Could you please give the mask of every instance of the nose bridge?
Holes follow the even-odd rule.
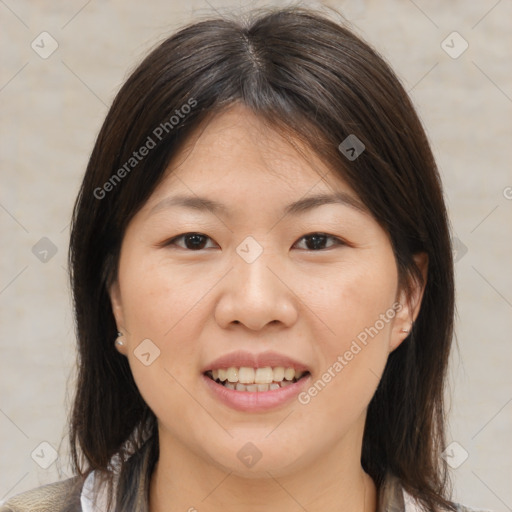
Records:
[[[236,281],[235,289],[240,292],[240,299],[252,304],[253,308],[264,305],[270,306],[277,292],[279,292],[275,276],[269,268],[278,266],[276,260],[275,254],[273,254],[267,243],[263,247],[263,242],[258,242],[252,237],[247,237],[236,249],[236,254],[234,258],[234,278]]]
[[[279,270],[282,266],[277,255],[251,237],[247,237],[236,249],[236,254],[233,255],[233,269],[228,280],[217,311],[218,320],[225,325],[237,321],[252,329],[259,329],[269,323],[277,321],[288,325],[296,320],[296,307],[293,294],[283,283],[284,279],[279,277]]]

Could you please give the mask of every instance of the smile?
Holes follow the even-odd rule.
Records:
[[[241,367],[237,367],[221,368],[208,371],[204,374],[217,383],[222,385],[226,388],[237,391],[256,392],[262,392],[271,391],[283,388],[296,382],[305,376],[309,375],[309,371],[300,371],[290,367],[286,368],[282,367],[265,367],[261,368]]]
[[[217,401],[233,409],[243,412],[261,412],[291,404],[296,400],[298,395],[305,390],[310,383],[312,378],[309,371],[302,372],[296,371],[292,368],[277,367],[271,368],[230,367],[225,369],[209,370],[202,374],[202,379],[212,397]],[[253,381],[248,383],[240,382],[240,380],[248,380],[252,370],[254,374]],[[268,382],[255,382],[254,380],[265,380]],[[263,375],[256,370],[264,370]],[[274,371],[278,380],[274,380]],[[229,376],[233,382],[229,381]]]

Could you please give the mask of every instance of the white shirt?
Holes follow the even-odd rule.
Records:
[[[95,494],[95,473],[93,470],[86,479],[83,486],[80,498],[82,510],[82,512],[106,512],[107,501],[106,500],[106,491],[103,487],[100,490],[96,500],[96,506],[94,505],[93,498]]]

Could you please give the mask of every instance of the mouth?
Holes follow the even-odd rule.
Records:
[[[272,367],[268,366],[260,368],[240,367],[221,368],[209,370],[203,373],[205,376],[228,389],[252,393],[272,391],[280,389],[295,383],[309,376],[311,372],[307,371],[297,370],[291,367]]]

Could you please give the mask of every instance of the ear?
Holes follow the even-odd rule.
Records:
[[[127,331],[125,327],[124,315],[119,284],[117,279],[108,288],[112,310],[116,323],[118,332],[120,332],[124,336]],[[124,344],[123,345],[115,344],[117,350],[122,354],[126,355],[126,340],[123,340]]]
[[[419,313],[426,284],[428,272],[428,255],[425,253],[418,253],[412,256],[416,265],[419,269],[423,278],[421,283],[415,276],[410,278],[408,291],[403,286],[399,291],[397,300],[400,304],[400,308],[396,314],[390,341],[389,352],[395,350],[409,335],[413,325]]]

